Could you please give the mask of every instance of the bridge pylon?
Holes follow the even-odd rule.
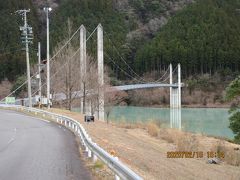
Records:
[[[85,114],[86,100],[85,94],[86,90],[85,91],[86,85],[86,81],[85,83],[86,75],[86,29],[83,24],[82,26],[81,24],[80,31],[80,80],[81,78],[80,86],[80,90],[83,94],[83,97],[80,98],[80,105],[81,113],[84,114]]]
[[[170,87],[170,106],[171,110],[173,108],[179,108],[180,110],[181,106],[181,66],[179,63],[177,67],[178,71],[178,78],[177,87]],[[175,84],[173,82],[173,75],[172,64],[170,64],[170,85],[171,85]]]
[[[97,50],[98,68],[98,82],[99,88],[98,107],[98,119],[104,121],[104,64],[103,47],[103,28],[101,24],[99,24],[97,28]]]

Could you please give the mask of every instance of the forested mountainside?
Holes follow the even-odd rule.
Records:
[[[236,0],[202,0],[190,5],[170,19],[166,26],[163,27],[153,40],[146,44],[138,50],[135,59],[135,68],[140,72],[155,70],[163,64],[168,64],[171,62],[176,63],[180,62],[182,64],[184,75],[188,76],[194,74],[205,73],[212,74],[227,68],[230,71],[239,71],[240,65],[240,11],[237,9],[240,8],[240,1]]]
[[[39,31],[38,30],[39,23],[37,17],[36,10],[31,0],[0,0],[0,15],[1,13],[0,20],[0,81],[6,78],[11,81],[13,81],[21,74],[25,73],[26,65],[24,46],[21,42],[20,36],[19,25],[23,25],[23,21],[21,17],[14,12],[20,9],[32,9],[28,17],[29,22],[28,24],[32,26],[34,30],[34,42],[37,42],[38,36]],[[34,45],[30,45],[31,58],[35,50],[33,49]],[[30,58],[32,63],[35,59]]]
[[[6,78],[11,81],[15,81],[16,77],[24,73],[26,68],[25,57],[25,52],[20,50],[24,48],[20,38],[19,25],[23,24],[21,18],[13,13],[17,10],[23,8],[30,8],[29,23],[33,28],[35,34],[34,43],[31,47],[31,60],[33,63],[36,59],[37,40],[41,39],[43,44],[43,56],[44,58],[45,40],[45,16],[42,10],[44,6],[48,5],[54,8],[50,15],[50,32],[51,52],[55,48],[56,44],[64,39],[68,36],[67,29],[67,22],[69,18],[72,22],[74,31],[83,23],[90,33],[100,22],[103,25],[105,33],[105,52],[117,62],[124,70],[128,71],[128,69],[120,59],[124,58],[132,68],[140,74],[152,71],[158,71],[164,68],[171,62],[175,64],[181,62],[185,77],[191,75],[205,73],[213,73],[224,69],[235,71],[239,71],[240,39],[240,24],[239,22],[240,14],[237,10],[240,6],[240,0],[140,0],[53,0],[49,1],[37,0],[12,0],[6,1],[0,0],[0,6],[1,14],[0,27],[0,80]],[[107,56],[105,56],[105,63],[112,67],[114,76],[124,79],[125,77],[118,68],[114,68]],[[119,56],[114,47],[119,51],[122,57]]]
[[[131,72],[122,60],[123,57],[134,70],[137,66],[136,61],[136,53],[144,44],[152,39],[156,34],[178,10],[182,9],[193,1],[191,0],[117,0],[65,0],[60,1],[59,5],[53,16],[51,32],[52,42],[52,48],[58,42],[68,35],[67,30],[67,21],[69,17],[73,24],[73,29],[77,29],[81,23],[85,25],[89,33],[100,23],[103,25],[104,31],[104,46],[106,55],[104,60],[107,65],[111,66],[114,72],[114,76],[122,79],[127,78],[125,74],[111,62],[111,58],[124,70],[131,74]],[[92,52],[92,47],[88,49]],[[90,41],[88,44],[92,44]]]

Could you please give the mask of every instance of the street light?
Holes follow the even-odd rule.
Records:
[[[42,9],[46,12],[46,16],[47,30],[47,102],[48,100],[47,105],[49,110],[50,106],[50,65],[49,58],[50,60],[49,55],[49,19],[48,15],[50,11],[51,13],[52,9],[51,7],[44,7],[44,9]]]

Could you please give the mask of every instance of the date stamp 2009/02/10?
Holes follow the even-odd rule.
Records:
[[[183,151],[170,151],[172,152],[167,152],[167,158],[205,158],[203,157],[212,158],[224,158],[224,152],[219,152],[209,151],[205,153],[202,151],[198,151],[194,152],[190,151],[191,152]]]

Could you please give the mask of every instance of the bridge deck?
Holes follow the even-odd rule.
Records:
[[[114,86],[111,88],[124,91],[125,90],[143,89],[154,88],[169,87],[177,88],[178,86],[178,84],[134,84],[130,85],[126,85],[118,86]],[[181,84],[181,87],[183,87],[183,84]]]
[[[178,88],[178,84],[154,84],[148,83],[150,84],[134,84],[128,85],[116,86],[112,86],[106,89],[108,90],[105,90],[109,92],[117,90],[122,91],[132,90],[139,89],[143,89],[158,88],[165,87],[170,88],[168,87]],[[53,98],[56,100],[65,100],[67,98],[65,94],[63,93],[56,93]],[[83,96],[81,92],[79,91],[75,91],[77,92],[73,92],[72,96],[75,97],[81,97]],[[95,94],[95,92],[93,92],[90,90],[88,90],[87,93],[88,95],[93,94]],[[21,104],[20,100],[22,99],[17,99],[16,102],[16,104],[20,105]],[[28,98],[24,98],[25,103],[29,104],[28,103]],[[33,104],[36,104],[36,101],[34,97],[33,100]],[[185,86],[184,85],[182,82],[181,87]]]

